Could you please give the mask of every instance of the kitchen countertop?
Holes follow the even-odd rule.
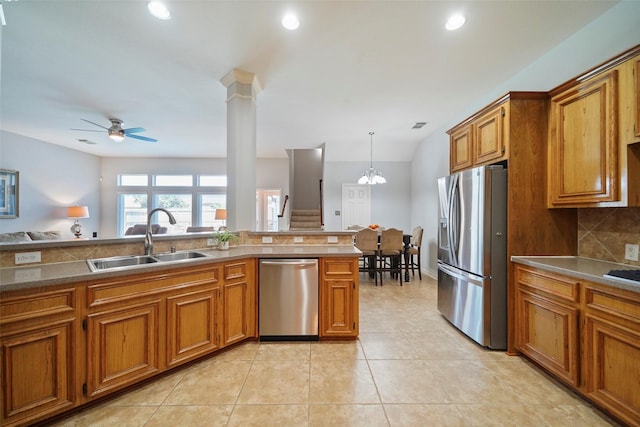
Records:
[[[139,265],[119,269],[91,272],[86,260],[70,262],[45,264],[32,264],[25,266],[0,269],[0,292],[55,285],[107,278],[130,274],[182,267],[186,264],[193,265],[200,265],[213,262],[223,262],[249,258],[295,258],[308,257],[312,258],[321,257],[357,257],[362,253],[352,245],[298,245],[294,246],[242,246],[232,247],[228,250],[206,249],[194,249],[207,257],[185,260]]]
[[[574,256],[512,256],[511,261],[521,264],[549,271],[615,287],[635,292],[640,292],[640,281],[637,285],[632,283],[603,277],[611,270],[640,270],[640,268],[630,265],[597,260]]]

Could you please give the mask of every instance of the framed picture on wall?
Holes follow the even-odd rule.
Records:
[[[19,184],[19,171],[0,169],[0,219],[18,218],[18,206]]]

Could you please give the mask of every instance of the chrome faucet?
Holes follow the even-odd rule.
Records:
[[[163,208],[155,208],[148,212],[145,238],[144,242],[145,254],[149,256],[153,255],[153,242],[151,226],[151,219],[154,213],[158,211],[164,212],[168,215],[170,224],[174,225],[177,222],[174,216],[167,209]]]

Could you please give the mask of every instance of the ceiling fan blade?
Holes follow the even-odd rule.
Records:
[[[80,119],[86,122],[94,125],[107,130],[110,129],[106,127],[101,125],[85,119]]]
[[[134,133],[138,133],[146,131],[145,130],[145,129],[140,127],[137,127],[133,128],[128,128],[123,130],[126,135]]]
[[[72,130],[77,131],[81,131],[98,132],[105,132],[101,130],[97,130],[91,129],[92,130],[87,129],[83,129],[73,128],[69,129]]]
[[[127,137],[144,141],[151,142],[157,142],[157,139],[152,138],[138,135],[130,134],[127,135]]]

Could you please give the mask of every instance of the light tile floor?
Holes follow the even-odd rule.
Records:
[[[360,275],[360,339],[349,342],[263,343],[249,342],[174,372],[151,383],[58,421],[56,426],[317,426],[610,426],[616,424],[586,402],[521,358],[483,349],[457,331],[437,312],[436,281],[425,277],[420,281],[416,278],[402,287],[390,281],[383,287],[377,287],[364,275]]]

